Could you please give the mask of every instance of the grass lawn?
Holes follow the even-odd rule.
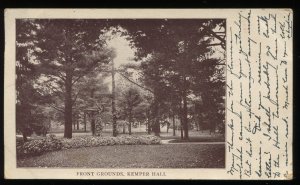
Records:
[[[16,162],[18,167],[56,167],[101,168],[225,168],[225,144],[193,144],[185,143],[183,144],[150,145],[123,145],[107,146],[84,148],[64,150],[43,154],[45,155],[28,158],[20,159]]]

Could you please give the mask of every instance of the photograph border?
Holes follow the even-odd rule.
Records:
[[[260,1],[262,0],[244,1],[238,4],[235,0],[221,1],[212,0],[208,1],[204,0],[194,1],[185,0],[184,2],[175,0],[159,2],[151,1],[135,1],[133,4],[132,1],[124,3],[124,1],[118,1],[118,3],[114,3],[110,1],[102,1],[97,3],[86,0],[85,3],[78,3],[78,1],[72,1],[72,5],[68,2],[64,3],[55,0],[49,1],[31,1],[31,3],[26,0],[22,1],[14,0],[3,0],[1,4],[3,8],[2,15],[4,17],[4,8],[71,8],[70,7],[77,8],[128,8],[132,9],[139,8],[182,8],[251,8],[294,8],[294,30],[298,30],[299,16],[299,11],[296,11],[299,4],[297,0],[287,1]],[[38,184],[42,182],[46,184],[65,184],[67,181],[75,184],[96,184],[101,182],[95,180],[89,179],[89,181],[81,180],[46,180],[4,180],[0,181],[9,184],[27,183]],[[249,183],[254,182],[258,184],[295,184],[292,182],[299,181],[294,179],[291,181],[281,181],[261,180],[257,181],[249,180],[247,182],[243,181],[229,180],[220,182],[224,183],[232,184]],[[298,164],[299,160],[294,156],[298,156],[299,152],[297,148],[299,134],[293,134],[293,175],[296,179],[299,175]],[[297,63],[299,51],[296,49],[299,44],[298,40],[299,38],[296,33],[294,36],[293,51],[293,78],[296,79],[300,75],[294,72],[297,68]],[[146,184],[158,182],[175,184],[178,183],[198,183],[199,179],[195,181],[180,180],[182,181],[152,181],[140,180],[138,181]],[[297,126],[297,114],[293,114],[293,132],[295,133],[299,130],[299,126]],[[113,181],[104,181],[107,183],[136,183],[137,181]],[[4,125],[1,125],[2,129],[1,145],[4,149]],[[218,183],[221,181],[216,181],[217,179],[210,181],[204,181],[200,179],[202,183]],[[294,97],[296,94],[296,80],[293,82],[294,86],[293,91]],[[2,20],[3,26],[1,31],[4,39],[4,18]],[[4,164],[4,150],[1,153],[2,164]],[[4,179],[4,165],[1,167],[2,176]],[[296,111],[295,103],[293,103],[293,112]],[[4,52],[4,40],[2,46]],[[4,57],[3,53],[1,53],[4,59]]]
[[[113,19],[157,19],[162,19],[166,18],[173,19],[197,19],[201,20],[210,19],[224,19],[226,22],[226,31],[225,35],[226,39],[226,46],[225,50],[226,54],[225,58],[226,64],[224,72],[225,78],[225,87],[226,87],[227,75],[227,46],[228,44],[227,37],[228,32],[227,17],[223,17],[218,15],[213,16],[212,17],[210,13],[208,17],[207,12],[215,10],[199,9],[186,9],[182,12],[184,10],[174,9],[155,9],[153,14],[153,9],[138,9],[139,12],[135,11],[134,14],[131,9],[93,9],[92,11],[95,11],[95,14],[101,11],[102,13],[101,15],[93,16],[82,17],[85,13],[85,11],[90,11],[89,9],[82,9],[78,10],[70,9],[55,9],[57,10],[49,9],[39,9],[34,11],[29,9],[21,9],[17,10],[7,10],[8,14],[12,15],[13,20],[9,20],[14,22],[14,27],[13,29],[15,34],[16,29],[15,24],[16,19],[32,18],[43,19]],[[225,111],[225,129],[224,138],[225,168],[121,168],[122,171],[139,171],[148,170],[163,171],[167,170],[170,171],[179,171],[176,173],[181,173],[182,170],[195,171],[200,170],[201,172],[209,170],[214,171],[222,171],[226,170],[226,166],[227,154],[226,149],[227,145],[226,138],[227,129],[226,127],[227,111],[226,107],[227,101],[227,87],[225,90]],[[29,167],[17,167],[16,160],[13,160],[14,164],[16,165],[16,169],[21,170],[43,170],[43,168]],[[6,128],[8,126],[5,126],[5,138],[12,137],[8,135],[10,129],[15,131],[15,123],[14,127]],[[118,168],[95,168],[98,170],[112,171],[119,170]],[[59,170],[65,169],[74,170],[78,171],[83,169],[65,167],[61,167]],[[14,58],[6,59],[6,62],[10,61],[14,61],[14,65],[15,63],[15,54]],[[92,168],[82,168],[85,170],[89,170],[96,171]],[[16,101],[15,94],[14,96],[10,95],[10,98],[14,98],[14,102]],[[176,175],[176,178],[185,179],[184,177]],[[53,11],[59,12],[53,17]],[[6,161],[11,161],[10,157],[6,157]],[[17,13],[22,10],[26,12],[24,12],[19,14]],[[127,13],[120,14],[120,10]],[[14,67],[14,76],[15,74],[15,66],[8,66],[10,67]],[[152,179],[159,179],[161,178],[149,177]],[[65,11],[71,12],[65,15]],[[206,13],[196,14],[203,11]],[[102,16],[105,14],[109,14],[109,16]],[[57,168],[46,168],[49,169],[59,169]],[[127,14],[126,18],[122,17]],[[12,145],[14,149],[16,145]],[[43,11],[43,14],[42,13],[37,11]],[[16,52],[15,47],[13,52]],[[9,145],[13,144],[11,141]],[[11,53],[12,49],[8,52]],[[63,10],[64,14],[61,14]],[[49,15],[43,15],[45,13]],[[202,17],[204,14],[206,17]],[[79,12],[80,15],[76,14]],[[163,13],[164,15],[158,14]],[[7,70],[8,64],[5,71]],[[176,15],[178,13],[181,15]],[[58,16],[58,14],[63,16]],[[14,40],[16,39],[14,35]],[[14,114],[14,112],[10,112]]]

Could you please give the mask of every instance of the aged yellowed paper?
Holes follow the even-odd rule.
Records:
[[[293,163],[292,159],[293,117],[293,15],[292,9],[30,9],[5,9],[5,31],[4,130],[5,178],[10,179],[273,179],[292,179]]]

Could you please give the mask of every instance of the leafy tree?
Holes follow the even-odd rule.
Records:
[[[224,20],[181,20],[166,19],[162,20],[145,20],[141,21],[133,20],[129,20],[121,23],[126,29],[131,37],[132,43],[137,49],[136,55],[138,60],[144,60],[142,67],[145,80],[145,84],[153,90],[154,96],[154,112],[156,119],[159,119],[159,102],[166,101],[160,98],[164,98],[163,93],[166,92],[166,87],[171,87],[173,92],[179,95],[180,103],[180,115],[182,124],[184,131],[184,138],[188,140],[188,96],[193,93],[192,85],[199,82],[192,80],[199,80],[194,76],[203,71],[201,66],[206,64],[206,55],[212,55],[214,51],[211,47],[218,46],[225,47],[225,37],[214,30],[221,27],[225,28],[225,24]],[[155,120],[155,134],[159,134],[159,120]],[[206,81],[211,76],[207,76],[200,81]]]
[[[74,89],[78,90],[77,91],[76,96],[76,101],[74,105],[74,110],[77,114],[78,115],[82,115],[82,113],[84,113],[86,109],[90,109],[93,108],[97,110],[99,111],[92,118],[91,123],[91,127],[95,129],[95,125],[96,117],[103,117],[104,111],[106,115],[107,114],[111,115],[109,111],[110,109],[110,102],[111,100],[108,87],[108,84],[103,81],[104,77],[106,76],[105,74],[101,74],[97,71],[95,71],[85,76],[79,80]]]
[[[135,109],[137,109],[137,106],[142,102],[142,98],[139,91],[135,88],[130,87],[124,91],[120,100],[119,101],[119,106],[121,107],[123,114],[128,120],[129,124],[128,127],[129,135],[131,135],[131,126],[133,122],[134,114]]]
[[[153,109],[152,104],[153,106],[153,96],[149,93],[145,93],[141,95],[143,96],[142,97],[143,101],[140,103],[136,109],[135,116],[138,120],[145,122],[146,126],[147,126],[147,130],[148,134],[151,134],[152,124],[154,118],[152,114]]]
[[[34,85],[36,81],[40,74],[37,69],[36,59],[33,54],[36,49],[34,46],[37,41],[31,38],[37,34],[33,30],[37,29],[37,25],[32,22],[25,20],[18,19],[16,22],[16,87],[17,98],[16,105],[16,126],[17,132],[21,132],[23,136],[23,140],[27,142],[27,136],[29,136],[33,131],[38,132],[40,128],[43,128],[44,121],[45,115],[41,111],[39,104],[44,104],[48,102],[47,97],[36,89]]]
[[[48,83],[50,88],[49,88],[52,95],[58,94],[62,94],[64,99],[64,107],[59,109],[64,112],[64,125],[65,123],[64,137],[68,138],[72,138],[72,116],[73,106],[76,100],[76,95],[74,94],[73,87],[81,78],[100,66],[108,63],[114,56],[113,51],[105,47],[105,41],[98,38],[101,32],[100,28],[104,26],[101,22],[94,20],[68,20],[60,19],[56,20],[54,19],[48,20],[40,19],[38,20],[34,20],[39,26],[36,30],[36,37],[38,41],[35,46],[40,49],[35,53],[40,63],[39,67],[45,78],[43,85]],[[100,30],[94,30],[98,28]]]
[[[207,76],[211,78],[206,78],[206,81],[200,83],[195,83],[193,86],[193,92],[201,96],[202,102],[201,104],[197,103],[197,109],[195,114],[203,118],[202,113],[206,114],[205,119],[210,121],[210,124],[208,125],[210,132],[215,132],[215,128],[220,128],[220,131],[224,133],[225,107],[225,93],[226,89],[225,82],[225,66],[222,65],[218,59],[208,59],[204,61],[206,65],[202,65],[203,70],[202,73],[198,73],[195,77],[195,82],[197,78],[201,82],[200,79],[205,79],[203,76]]]

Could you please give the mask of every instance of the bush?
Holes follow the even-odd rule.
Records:
[[[112,145],[143,145],[160,144],[160,138],[155,136],[150,135],[140,136],[129,136],[107,137],[95,137],[91,136],[79,137],[75,137],[70,139],[64,138],[56,138],[55,135],[51,135],[43,139],[37,139],[29,141],[24,143],[17,141],[17,156],[19,157],[30,156],[34,156],[43,154],[43,153],[57,150],[74,148],[89,147],[105,146]]]
[[[88,147],[104,146],[111,145],[133,145],[156,144],[160,144],[160,138],[155,136],[149,135],[145,136],[129,136],[109,137],[94,137],[90,136],[82,137],[76,137],[71,139],[67,139],[65,138],[61,139],[63,149],[75,148]]]
[[[17,142],[17,156],[19,157],[30,156],[34,156],[43,154],[43,153],[52,151],[59,150],[62,148],[62,144],[60,140],[56,138],[54,138],[56,137],[52,135],[42,139],[38,139],[29,141],[22,144],[19,142]]]

